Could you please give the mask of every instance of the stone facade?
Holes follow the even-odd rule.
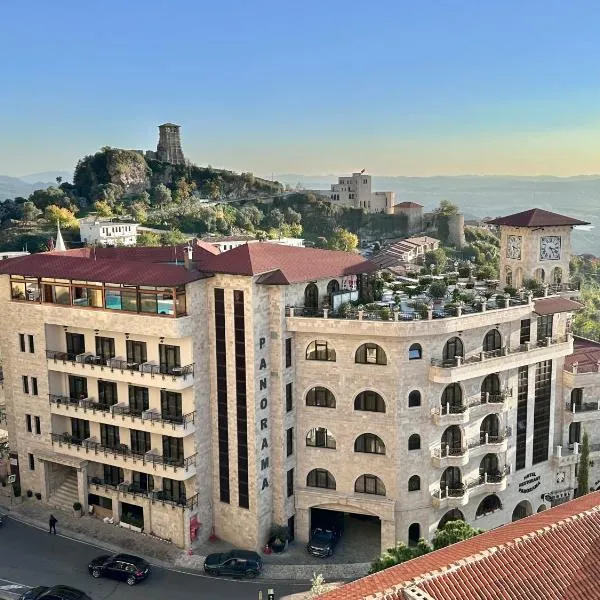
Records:
[[[331,184],[331,190],[329,195],[332,205],[363,209],[369,213],[379,213],[394,214],[395,192],[372,192],[371,176],[361,172],[359,173],[354,173],[349,177],[346,176],[338,178],[338,184]]]
[[[170,123],[166,123],[159,126],[159,139],[157,147],[156,158],[160,161],[175,164],[185,164],[184,156],[181,145],[180,132],[180,126]]]

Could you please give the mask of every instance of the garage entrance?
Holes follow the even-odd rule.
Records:
[[[371,562],[381,554],[381,522],[378,517],[361,513],[354,513],[318,508],[310,508],[310,532],[319,527],[325,529],[333,528],[342,533],[335,550],[334,557],[335,562]]]

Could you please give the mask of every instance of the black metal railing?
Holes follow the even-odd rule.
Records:
[[[101,454],[108,456],[112,455],[114,458],[131,459],[135,462],[140,462],[144,465],[149,464],[155,466],[171,467],[175,470],[181,468],[187,470],[195,465],[196,457],[195,453],[188,457],[172,457],[154,454],[153,452],[141,453],[133,452],[126,444],[119,444],[112,447],[88,438],[81,440],[72,436],[68,433],[50,433],[51,439],[53,446],[56,442],[60,445],[75,446],[78,452],[82,451],[80,448],[86,453]]]

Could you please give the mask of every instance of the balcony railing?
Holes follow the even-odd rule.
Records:
[[[590,412],[595,412],[600,411],[600,401],[595,402],[578,404],[568,401],[565,406],[567,411],[571,412],[575,414]]]
[[[70,434],[66,432],[64,433],[50,433],[52,444],[58,443],[59,445],[76,446],[84,448],[86,453],[92,452],[96,454],[102,453],[106,456],[111,455],[115,458],[132,458],[140,462],[144,465],[149,464],[155,466],[157,465],[165,467],[182,468],[187,470],[195,465],[196,457],[196,453],[186,458],[182,457],[170,457],[156,454],[151,451],[144,453],[139,453],[131,451],[127,445],[123,444],[113,447],[105,445],[91,438],[83,439],[75,438]]]
[[[109,482],[97,477],[92,477],[88,476],[88,485],[107,490],[115,491],[122,495],[130,495],[144,497],[164,504],[192,509],[198,504],[198,494],[194,494],[192,497],[175,499],[169,497],[164,491],[158,490],[146,490],[140,489],[137,485],[124,482],[116,484]]]
[[[563,336],[548,337],[541,341],[524,343],[512,348],[506,347],[490,351],[483,351],[467,357],[462,357],[458,356],[451,359],[442,359],[432,358],[431,361],[432,366],[444,368],[453,368],[480,362],[494,358],[522,353],[537,349],[568,342],[571,338],[570,333]]]
[[[155,376],[159,375],[185,379],[189,376],[194,376],[194,363],[183,366],[171,366],[155,364],[150,362],[138,363],[119,358],[112,358],[106,359],[91,353],[75,354],[61,351],[46,349],[46,356],[48,360],[61,361],[64,363],[70,362],[74,363],[87,364],[95,366],[106,366],[113,370],[138,372]]]
[[[480,437],[472,439],[468,443],[468,448],[475,448],[481,446],[492,444],[499,444],[503,442],[507,439],[512,435],[512,430],[510,427],[506,427],[504,431],[498,435],[494,436],[486,433],[481,433]]]
[[[442,488],[434,490],[432,494],[434,498],[440,499],[449,498],[462,498],[467,491],[467,487],[464,483],[457,486],[454,483],[454,487],[446,486]]]
[[[466,446],[462,447],[452,447],[448,445],[443,445],[433,449],[433,455],[435,458],[458,457],[462,457],[467,453],[468,449]]]
[[[81,408],[85,411],[89,410],[93,412],[109,413],[115,415],[129,416],[134,420],[138,417],[142,422],[147,421],[163,425],[171,426],[173,430],[180,426],[185,430],[189,424],[195,424],[195,411],[182,415],[174,415],[164,414],[150,410],[142,411],[137,410],[125,405],[100,403],[93,398],[78,399],[63,395],[53,394],[48,394],[49,398],[49,403],[59,406],[65,406],[68,410],[70,407],[77,408]]]
[[[481,473],[478,477],[473,478],[466,482],[467,489],[472,489],[485,484],[500,484],[510,473],[510,465],[506,465],[504,468],[498,471],[488,472]]]

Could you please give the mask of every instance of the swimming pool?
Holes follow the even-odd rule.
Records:
[[[174,314],[174,301],[170,299],[168,300],[164,300],[158,299],[156,303],[152,302],[142,302],[141,309],[139,312],[145,312],[155,314],[165,314],[170,315]],[[124,306],[120,294],[111,294],[107,292],[105,299],[105,308],[113,310],[129,310],[130,300],[126,298],[125,307]],[[135,312],[137,310],[132,306],[131,310]]]

